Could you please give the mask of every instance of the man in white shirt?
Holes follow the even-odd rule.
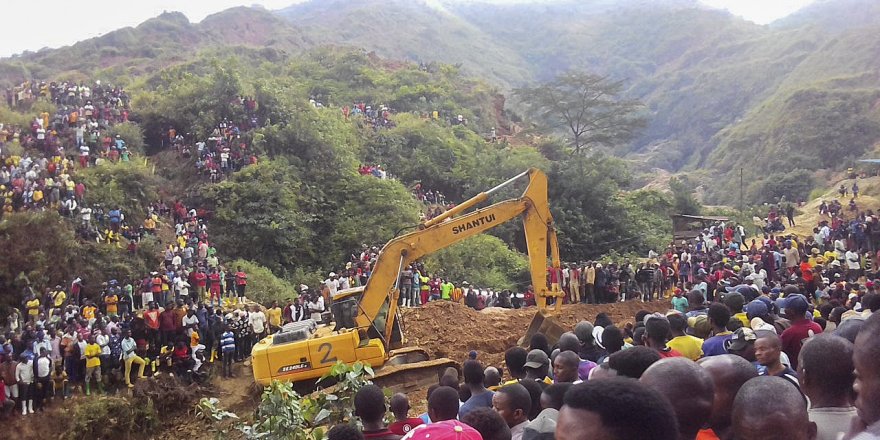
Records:
[[[265,336],[265,332],[266,316],[262,310],[257,306],[253,306],[253,311],[249,316],[249,323],[257,339],[261,339]]]
[[[80,212],[82,221],[82,225],[87,229],[91,229],[91,221],[92,209],[87,206],[80,209]]]
[[[847,278],[848,282],[853,282],[857,281],[860,276],[860,272],[861,267],[860,262],[860,257],[858,253],[852,250],[847,250],[845,254],[846,263],[847,267]]]
[[[317,294],[313,294],[307,303],[307,307],[311,315],[311,319],[312,319],[317,323],[321,322],[321,315],[325,309],[324,299],[322,295]]]
[[[339,288],[339,281],[336,272],[330,272],[328,279],[324,280],[324,285],[329,289],[331,297],[336,294],[336,293]]]
[[[197,317],[195,314],[193,309],[189,309],[186,314],[182,319],[182,326],[186,331],[187,336],[191,337],[194,331],[196,331],[199,322]]]
[[[21,397],[22,415],[33,414],[33,398],[32,393],[34,378],[33,360],[29,360],[25,355],[21,355],[21,362],[16,366],[15,373],[16,382],[19,384],[19,392]]]

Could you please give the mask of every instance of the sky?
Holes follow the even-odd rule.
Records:
[[[4,25],[0,27],[0,57],[6,57],[27,50],[35,51],[45,47],[54,48],[72,44],[78,41],[98,36],[119,28],[136,25],[165,11],[178,11],[183,13],[193,22],[198,22],[209,15],[231,7],[259,4],[268,9],[279,9],[305,0],[187,0],[87,0],[80,2],[65,0],[44,0],[39,3],[39,10],[43,12],[36,23],[23,17],[34,17],[34,4],[21,0],[14,0],[3,5]],[[787,15],[816,0],[698,0],[707,5],[723,9],[759,24],[765,24]],[[494,3],[517,3],[551,1],[547,0],[487,0]]]

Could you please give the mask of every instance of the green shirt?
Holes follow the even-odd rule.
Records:
[[[446,282],[441,284],[441,298],[447,300],[451,298],[451,293],[454,288],[454,285],[450,282]]]
[[[673,296],[672,300],[671,300],[673,308],[678,311],[682,313],[686,313],[689,305],[687,298],[683,296],[681,297],[677,297]]]

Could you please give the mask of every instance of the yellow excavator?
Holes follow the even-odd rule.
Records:
[[[560,309],[563,293],[557,284],[547,285],[547,270],[561,270],[557,239],[548,203],[547,177],[542,171],[532,168],[418,226],[418,230],[393,238],[381,249],[366,285],[341,291],[334,295],[332,309],[335,326],[319,326],[311,320],[288,324],[279,332],[260,341],[252,350],[252,365],[255,382],[265,385],[274,380],[301,382],[313,381],[326,373],[338,361],[353,363],[359,361],[376,369],[373,382],[396,391],[407,391],[432,383],[449,367],[459,368],[458,363],[450,359],[431,359],[424,349],[417,347],[404,347],[405,339],[398,308],[400,272],[409,264],[431,253],[478,234],[518,217],[522,217],[530,265],[530,273],[538,310],[527,335],[539,331],[558,337],[559,327],[545,316]],[[526,176],[530,182],[521,197],[504,201],[466,213],[501,189]],[[548,247],[550,251],[550,267],[547,260]]]

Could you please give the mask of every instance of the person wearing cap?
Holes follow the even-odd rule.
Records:
[[[580,342],[581,346],[578,352],[579,357],[587,361],[597,362],[602,358],[607,356],[608,352],[603,348],[599,346],[593,334],[594,332],[594,325],[588,321],[581,321],[575,326],[574,333]]]
[[[772,325],[773,321],[769,314],[769,309],[767,303],[760,299],[755,299],[747,304],[744,309],[749,325],[747,326],[755,330],[755,320],[757,319],[761,321],[759,324],[763,323],[775,331],[775,329]]]
[[[545,383],[543,384],[549,385],[553,383],[551,379],[548,377],[550,362],[548,355],[544,350],[538,349],[529,350],[524,366],[525,374],[524,380],[530,380]]]
[[[757,338],[756,332],[747,327],[740,327],[732,334],[730,339],[726,343],[726,350],[730,353],[741,357],[754,364],[758,370],[761,370],[761,366],[757,362],[755,352],[754,344]]]
[[[474,428],[456,420],[449,420],[426,425],[421,425],[416,427],[412,430],[403,438],[409,440],[483,440],[481,434]]]
[[[804,340],[812,336],[822,333],[822,328],[816,323],[805,316],[810,306],[808,300],[802,294],[789,294],[787,297],[778,299],[776,303],[778,307],[784,311],[785,317],[790,321],[791,326],[780,335],[783,350],[792,362],[792,367],[796,369],[798,356]]]

